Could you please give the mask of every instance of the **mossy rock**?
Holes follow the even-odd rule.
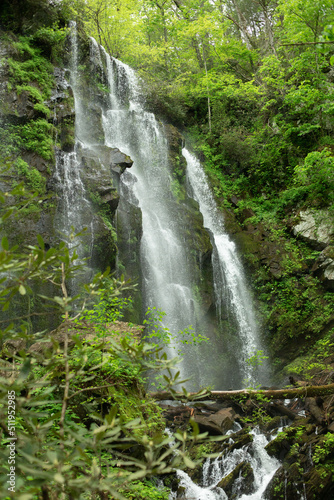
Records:
[[[174,175],[176,180],[182,184],[184,184],[186,175],[187,162],[182,154],[182,148],[184,140],[183,136],[181,134],[177,128],[170,124],[165,125],[165,132],[167,137],[168,143],[169,159],[172,171]]]
[[[251,494],[254,490],[254,473],[252,468],[249,463],[244,461],[237,466],[232,472],[221,480],[217,485],[217,487],[222,488],[225,492],[229,499],[229,500],[233,500],[244,494]]]

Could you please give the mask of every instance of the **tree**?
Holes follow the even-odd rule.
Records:
[[[3,236],[0,257],[1,286],[0,303],[3,313],[15,298],[33,294],[31,282],[36,279],[51,283],[60,291],[53,296],[41,296],[50,309],[56,308],[63,317],[63,322],[59,328],[49,334],[34,331],[29,335],[26,326],[29,313],[21,317],[4,318],[1,322],[2,353],[0,378],[1,456],[0,475],[2,479],[0,489],[2,498],[29,499],[38,495],[46,499],[82,498],[83,493],[103,498],[123,498],[122,493],[131,487],[133,481],[172,471],[185,460],[188,467],[196,466],[186,455],[186,441],[198,442],[207,436],[199,434],[195,427],[192,438],[181,432],[174,435],[175,443],[169,447],[170,438],[164,435],[164,425],[154,404],[145,394],[142,378],[148,369],[164,369],[170,373],[176,360],[167,360],[158,346],[139,342],[128,334],[117,336],[109,325],[118,315],[123,302],[119,292],[127,285],[108,279],[108,272],[96,275],[92,282],[85,285],[81,296],[69,297],[66,283],[78,272],[77,255],[62,242],[58,248],[46,249],[42,238],[38,236],[38,244],[27,248],[26,252],[10,246]],[[2,209],[0,223],[18,214],[23,203],[34,200],[21,185],[0,196],[0,202],[8,204]],[[139,458],[132,455],[133,447],[141,450]],[[173,380],[165,376],[168,388]],[[127,413],[133,400],[133,411]]]

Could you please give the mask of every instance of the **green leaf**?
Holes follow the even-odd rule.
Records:
[[[37,237],[38,242],[42,250],[43,248],[43,251],[45,247],[44,242],[44,241],[41,235],[38,234]]]
[[[185,455],[183,458],[184,462],[186,466],[192,469],[196,467],[196,465],[190,458]]]
[[[19,287],[19,292],[21,295],[25,295],[26,293],[26,288],[21,284]]]
[[[58,473],[57,472],[54,476],[54,480],[59,483],[61,483],[61,484],[65,482],[64,476],[62,474]]]
[[[3,237],[2,240],[1,244],[3,249],[8,251],[9,249],[9,245],[7,237]]]

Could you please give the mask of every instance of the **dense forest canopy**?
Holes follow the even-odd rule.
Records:
[[[17,1],[10,4],[10,13],[6,13],[6,2],[2,9],[9,25],[18,28],[31,35],[39,21],[47,23],[49,32],[41,36],[50,41],[55,30],[70,19],[77,19],[81,30],[93,37],[113,56],[122,60],[137,69],[148,85],[147,98],[156,111],[166,114],[177,123],[196,128],[197,133],[205,137],[206,157],[225,166],[225,171],[237,175],[246,175],[254,191],[282,188],[291,183],[296,165],[301,164],[310,151],[332,147],[331,131],[333,126],[332,73],[334,30],[332,23],[334,7],[330,0],[318,2],[290,0],[278,1],[232,0],[202,1],[192,0],[172,1],[122,0],[114,2],[99,0],[49,2],[40,0],[23,2]],[[32,16],[33,22],[24,21],[24,15]]]
[[[129,1],[109,2],[98,0],[94,1],[61,2],[62,8],[68,9],[67,15],[80,20],[81,28],[98,40],[112,56],[121,59],[137,69],[148,85],[147,99],[156,111],[166,114],[177,123],[194,128],[194,133],[204,138],[205,157],[232,175],[248,177],[247,189],[257,192],[287,187],[294,179],[294,167],[302,164],[310,151],[332,147],[333,107],[332,62],[334,42],[333,20],[333,3],[329,0],[323,2],[285,1],[187,1]]]

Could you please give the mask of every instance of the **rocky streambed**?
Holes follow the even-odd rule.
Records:
[[[296,398],[292,400],[282,400],[270,401],[263,398],[251,399],[246,397],[232,402],[221,400],[179,404],[168,401],[161,403],[167,425],[172,430],[188,428],[190,418],[196,422],[201,432],[208,432],[209,436],[228,435],[228,439],[221,442],[211,442],[194,446],[190,451],[190,455],[194,460],[204,458],[204,465],[187,469],[172,476],[166,482],[172,489],[171,498],[178,499],[196,498],[201,499],[266,499],[270,500],[287,499],[328,499],[333,497],[334,491],[333,481],[334,437],[334,414],[333,395],[325,398]],[[218,454],[214,459],[205,458],[208,454]]]

